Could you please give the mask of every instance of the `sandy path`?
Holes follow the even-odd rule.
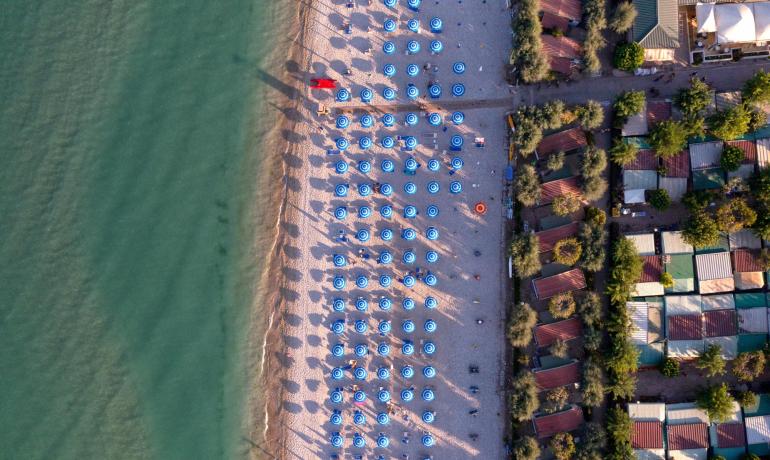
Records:
[[[335,452],[344,459],[360,453],[365,458],[422,458],[432,455],[435,459],[503,458],[502,376],[504,273],[502,178],[507,152],[503,118],[508,89],[503,82],[503,63],[507,60],[510,18],[502,0],[424,2],[419,14],[407,11],[404,0],[395,12],[386,9],[380,0],[359,2],[358,8],[348,10],[341,0],[313,2],[306,32],[309,63],[296,63],[297,75],[307,80],[311,75],[335,78],[354,95],[350,103],[334,103],[333,94],[306,90],[302,110],[293,116],[305,121],[283,134],[292,146],[286,157],[287,189],[283,228],[283,306],[278,319],[286,353],[272,356],[284,366],[274,401],[281,414],[269,422],[282,430],[279,457],[291,459],[329,458]],[[413,107],[403,93],[409,81],[425,92],[428,80],[439,81],[445,90],[441,99],[425,101],[445,119],[445,129],[430,126],[420,111],[418,126],[405,127],[404,114]],[[367,381],[354,381],[349,370],[342,381],[331,380],[330,371],[352,357],[355,344],[368,344],[370,354],[357,362],[370,372]],[[386,407],[375,399],[379,388],[388,388],[400,411],[386,426],[376,424],[375,415]],[[377,143],[385,135],[413,135],[420,143],[415,152],[382,149]],[[396,280],[417,266],[436,274],[439,283],[432,288],[420,281],[410,290]],[[354,406],[351,391],[346,391],[344,404],[334,405],[328,400],[331,389],[357,384],[370,397],[364,405]],[[362,105],[358,94],[365,85],[376,93],[369,111],[377,120],[372,128],[362,128],[358,122]],[[389,182],[395,191],[390,198],[376,193],[362,198],[356,190],[359,183]],[[404,70],[410,62],[422,67],[427,61],[438,67],[438,72],[408,77]],[[339,135],[351,139],[351,148],[342,155],[326,155]],[[352,126],[342,131],[333,126],[337,109],[351,112]],[[413,177],[403,174],[404,160],[412,155],[422,166]],[[445,21],[443,34],[430,34],[427,25],[433,15]],[[460,133],[466,141],[461,152],[449,152],[449,138]],[[403,54],[407,40],[416,39],[423,47],[415,57]],[[394,112],[397,124],[387,129],[379,122],[379,112]],[[331,254],[342,254],[358,263],[335,269]],[[399,90],[399,98],[389,103],[380,96],[385,84]],[[451,177],[446,165],[456,155],[463,159],[465,166]],[[442,54],[430,56],[427,45],[436,37],[446,45]],[[375,331],[380,320],[390,320],[394,331],[383,338]],[[374,258],[386,248],[394,254],[394,263],[379,265]],[[329,325],[339,318],[348,322],[344,335],[335,336]],[[362,134],[373,137],[376,146],[365,152],[356,143]],[[385,62],[395,64],[399,73],[390,81],[380,72]],[[472,213],[473,204],[480,200],[489,204],[489,212],[481,218]],[[406,20],[416,17],[423,23],[420,35],[406,30]],[[466,85],[465,97],[452,98],[449,87],[458,81]],[[453,110],[463,110],[466,122],[459,127],[447,120]],[[404,338],[412,341],[419,350],[409,357],[400,353]],[[386,17],[398,21],[398,31],[386,35],[381,26]],[[393,40],[400,51],[388,57],[381,50],[385,39]],[[362,244],[352,237],[359,228],[369,229],[372,239]],[[329,351],[334,343],[346,344],[345,358],[334,358]],[[402,212],[407,203],[416,206],[420,213],[415,219],[404,219]],[[405,403],[398,397],[401,389],[415,387],[415,400]],[[330,435],[338,430],[344,438],[343,449],[332,449]],[[341,183],[351,184],[347,198],[334,197],[334,187]],[[377,380],[375,370],[384,366],[394,369],[390,380]],[[397,374],[404,364],[413,366],[416,376],[407,381]],[[344,275],[348,286],[341,292],[332,288],[332,277]],[[369,311],[357,312],[352,302],[360,296],[369,300]],[[425,340],[434,342],[438,351],[430,357],[419,351]],[[395,161],[396,172],[383,173],[379,165],[385,157]],[[453,75],[451,68],[454,61],[464,61],[468,69],[464,75]],[[334,218],[333,210],[338,206],[346,206],[350,214],[343,222]],[[426,403],[419,396],[425,386],[434,389],[437,399]],[[379,310],[377,302],[384,294],[394,302],[391,311]],[[417,239],[408,242],[399,236],[406,226],[417,230]],[[432,449],[422,446],[419,439],[427,431],[437,440]],[[353,425],[353,410],[359,410],[368,417],[365,426]],[[346,175],[337,174],[333,166],[341,158],[351,166]],[[336,297],[346,300],[345,313],[334,312],[330,306]],[[333,426],[328,419],[336,408],[344,417],[343,426]],[[377,284],[380,273],[392,276],[394,285],[386,289]],[[360,319],[368,322],[367,334],[353,332],[353,322]],[[358,290],[353,281],[360,274],[368,275],[369,287]],[[366,175],[355,169],[359,160],[371,161],[372,171]],[[414,265],[403,264],[402,254],[413,249],[418,259]],[[392,347],[389,357],[377,355],[376,346],[385,341]],[[380,240],[379,231],[387,226],[396,233],[392,241]],[[357,208],[366,205],[375,213],[367,219],[357,218]],[[419,418],[425,410],[436,412],[435,422],[427,425]],[[315,112],[320,102],[332,110],[331,117],[318,117]],[[414,320],[416,331],[408,335],[401,330],[403,320]],[[428,294],[436,298],[440,307],[432,311],[423,305]],[[393,206],[393,218],[385,219],[378,212],[385,203]],[[438,251],[439,261],[430,265],[424,261],[427,250]],[[376,448],[376,439],[382,433],[390,438],[389,448]],[[460,181],[464,189],[459,195],[448,192],[450,181]],[[425,191],[429,181],[437,181],[442,189],[434,196]],[[427,318],[437,322],[437,331],[429,334],[422,329]],[[365,449],[351,446],[355,432],[366,439]],[[428,380],[421,373],[427,364],[435,368],[438,376]],[[428,226],[437,228],[440,238],[430,242],[425,236]],[[402,300],[409,295],[417,305],[411,312],[402,308]],[[437,205],[441,212],[435,219],[426,216],[427,205]],[[430,158],[442,162],[439,172],[426,170]],[[418,192],[409,196],[403,190],[406,182],[414,182]],[[353,23],[353,34],[345,35],[339,28],[348,21]],[[487,139],[484,149],[472,145],[477,135]],[[366,261],[356,255],[361,247],[374,256]],[[336,240],[341,229],[347,233],[347,243]],[[467,372],[470,364],[480,367],[478,375]],[[402,443],[403,432],[409,432],[410,443]],[[479,386],[479,394],[468,392],[471,385]],[[467,414],[472,408],[480,410],[476,418]],[[470,439],[471,432],[479,435],[476,441]],[[348,67],[354,75],[342,75]]]

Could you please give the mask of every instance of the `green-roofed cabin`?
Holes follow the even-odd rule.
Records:
[[[634,0],[633,2],[638,12],[631,33],[633,41],[638,42],[645,50],[645,60],[658,62],[675,61],[675,50],[680,47],[678,16],[678,0]]]

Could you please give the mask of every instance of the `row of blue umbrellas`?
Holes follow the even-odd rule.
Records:
[[[409,40],[406,45],[407,54],[413,55],[418,54],[421,50],[421,44],[416,40]],[[435,39],[430,41],[429,47],[431,54],[438,54],[444,50],[444,46],[442,41]],[[397,48],[393,41],[385,41],[383,45],[383,52],[387,55],[391,55],[396,52]]]
[[[414,157],[408,157],[404,163],[404,171],[411,172],[416,172],[420,165]],[[372,163],[366,160],[359,160],[356,165],[356,169],[362,173],[367,174],[372,171]],[[380,165],[382,171],[386,173],[393,173],[395,170],[395,161],[388,159],[383,159]],[[335,171],[339,174],[344,174],[349,170],[350,166],[345,160],[340,160],[335,163]],[[434,172],[440,171],[441,166],[440,160],[431,159],[427,163],[427,170]],[[459,157],[454,157],[450,162],[451,168],[456,171],[460,170],[464,165],[464,161]],[[382,193],[387,194],[387,192]]]
[[[374,191],[373,185],[366,183],[360,183],[357,188],[358,196],[365,197],[371,196]],[[349,184],[337,184],[334,191],[334,195],[339,198],[347,197],[350,188]],[[426,184],[426,189],[429,194],[438,194],[441,188],[439,182],[435,181],[431,181]],[[463,188],[461,182],[457,181],[452,181],[449,185],[449,192],[452,194],[458,194],[462,192]],[[416,194],[418,189],[416,184],[412,182],[408,182],[404,184],[404,192],[410,195]],[[393,187],[389,184],[385,183],[380,185],[379,191],[385,196],[390,196],[393,192]],[[344,219],[347,215],[347,211],[335,211],[335,216],[339,219]],[[364,210],[360,217],[365,218],[371,216],[370,210]],[[406,216],[410,218],[415,216]]]
[[[414,355],[415,350],[414,343],[409,340],[405,340],[401,348],[402,354],[408,356]],[[377,354],[381,356],[389,356],[391,349],[390,345],[386,342],[380,342],[376,348]],[[331,330],[337,335],[344,333],[345,325],[343,320],[336,320],[332,325]],[[424,354],[429,356],[434,354],[436,350],[436,345],[432,342],[428,341],[423,344],[422,351]],[[340,344],[335,344],[331,350],[333,356],[338,357],[344,356],[344,347]],[[358,329],[364,332],[368,331],[368,326],[361,320],[357,320],[355,324]],[[365,324],[359,324],[360,321]],[[378,326],[381,327],[382,323]]]
[[[336,291],[343,291],[347,285],[347,281],[345,277],[341,275],[335,275],[332,280],[332,285]],[[366,289],[369,285],[369,278],[365,275],[359,275],[354,280],[355,286],[360,289]],[[379,287],[387,288],[391,286],[393,281],[392,276],[385,274],[381,274],[378,278]],[[406,287],[411,288],[415,286],[418,279],[413,275],[407,275],[398,280]],[[436,286],[438,279],[433,273],[429,272],[421,279],[427,286]]]
[[[335,409],[330,417],[329,422],[333,425],[339,426],[343,424],[343,418],[342,414],[339,410]],[[355,410],[353,414],[352,420],[355,425],[366,425],[366,416],[359,410]],[[425,423],[432,424],[435,420],[435,412],[428,410],[422,412],[421,418]],[[391,422],[388,414],[384,412],[379,412],[375,418],[378,424],[383,425],[387,425]],[[380,436],[384,436],[381,433]]]
[[[406,0],[407,7],[413,11],[417,12],[421,3],[421,0]],[[389,8],[396,8],[397,4],[398,4],[398,0],[383,0],[384,5]]]
[[[410,379],[414,377],[415,373],[414,368],[409,365],[404,365],[400,372],[401,376],[406,379]],[[356,367],[353,371],[353,376],[358,380],[366,380],[368,373],[363,367]],[[423,376],[429,379],[435,378],[437,373],[435,368],[432,366],[424,366],[422,372]],[[384,366],[377,369],[377,379],[386,380],[390,378],[390,370]],[[342,380],[344,377],[344,369],[339,367],[332,368],[331,375],[332,379],[337,380]],[[360,347],[363,351],[360,355],[357,352],[356,356],[361,357],[366,356],[366,350],[367,346],[363,344],[358,344],[356,348]]]
[[[332,322],[330,329],[336,335],[344,335],[346,322],[342,319],[338,319]],[[368,330],[369,326],[367,321],[358,319],[354,323],[354,330],[360,334],[365,334]],[[406,319],[402,323],[402,330],[406,333],[414,333],[416,329],[414,321]],[[423,328],[425,332],[432,333],[436,331],[437,327],[437,323],[431,319],[427,319],[424,323]],[[391,322],[384,320],[379,322],[378,327],[378,331],[383,335],[387,334],[391,329]],[[407,347],[406,351],[413,351],[413,348]],[[403,345],[409,345],[408,341]],[[406,352],[403,354],[412,354]]]
[[[344,394],[343,389],[337,388],[330,393],[330,401],[334,404],[341,404],[344,400]],[[421,399],[427,402],[435,401],[435,394],[432,389],[425,387],[421,393]],[[377,393],[377,399],[379,402],[386,403],[391,400],[391,393],[386,389],[380,389]],[[400,391],[400,398],[404,401],[408,402],[414,400],[414,390],[410,388]],[[353,394],[353,400],[360,403],[365,401],[368,399],[366,393],[362,390],[356,390]]]
[[[357,297],[353,303],[357,311],[366,312],[369,308],[369,302],[363,297]],[[383,296],[378,299],[377,304],[380,309],[384,311],[389,311],[392,307],[392,301],[387,297]],[[332,310],[338,312],[343,312],[345,309],[345,301],[341,298],[334,298],[332,302]],[[409,311],[414,309],[417,303],[410,297],[405,297],[402,301],[403,310]],[[436,309],[438,306],[438,302],[436,298],[432,296],[427,296],[424,301],[424,306],[428,309]]]
[[[338,115],[335,121],[335,126],[339,129],[346,129],[351,126],[351,121],[349,117],[345,115]],[[437,113],[430,113],[427,117],[428,123],[432,126],[439,126],[443,123],[443,119],[441,115]],[[414,126],[418,124],[419,120],[418,115],[412,112],[408,112],[404,118],[404,123],[409,126]],[[362,115],[359,119],[361,126],[367,128],[373,126],[374,120],[372,116],[367,113]],[[464,123],[464,113],[457,111],[451,114],[450,119],[453,124],[458,125]],[[384,126],[393,126],[395,122],[395,118],[392,114],[386,113],[380,118]]]
[[[428,93],[432,99],[439,98],[443,93],[441,85],[435,82],[428,85]],[[342,88],[337,91],[335,98],[337,102],[347,102],[351,100],[351,94],[349,90]],[[371,102],[374,97],[374,92],[368,88],[364,88],[360,91],[359,96],[362,102],[367,103]],[[451,92],[453,96],[460,97],[464,95],[466,90],[464,84],[460,83],[454,83],[451,87]],[[406,94],[409,99],[417,99],[420,93],[418,87],[411,83],[407,85]],[[394,100],[397,96],[397,91],[390,87],[384,87],[381,94],[384,99],[390,101]]]
[[[352,446],[358,448],[362,448],[366,447],[366,442],[363,436],[358,433],[354,433],[352,440]],[[330,438],[331,445],[336,448],[341,448],[343,445],[343,437],[338,432],[334,432]],[[389,439],[385,434],[381,434],[376,438],[377,447],[382,448],[387,448],[390,443]],[[435,440],[432,435],[426,433],[421,438],[422,444],[426,447],[431,447],[435,444]]]
[[[387,149],[394,148],[396,144],[396,140],[403,141],[405,150],[413,150],[418,146],[418,142],[416,136],[397,136],[395,140],[392,136],[384,136],[380,141],[380,146]],[[463,136],[455,134],[450,137],[450,148],[454,151],[459,151],[464,144],[464,140]],[[358,141],[359,147],[363,150],[367,150],[375,144],[370,136],[361,136]],[[350,146],[350,141],[344,137],[339,137],[335,139],[335,147],[341,151],[346,151]]]
[[[437,17],[432,17],[429,22],[429,26],[432,33],[441,33],[443,29],[443,21]],[[390,33],[396,31],[397,27],[397,21],[388,17],[383,23],[383,31]],[[420,21],[415,18],[406,21],[407,29],[416,33],[420,31]]]
[[[368,206],[358,206],[357,213],[358,218],[365,219],[371,217],[373,214],[372,208]],[[410,205],[404,206],[403,214],[405,218],[415,218],[419,213],[416,206]],[[339,220],[345,220],[348,215],[348,210],[346,206],[340,206],[334,209],[334,217]],[[382,217],[387,219],[392,217],[394,212],[391,205],[384,205],[380,207],[379,211]],[[431,218],[437,217],[441,210],[435,205],[429,205],[426,209],[426,215]],[[384,195],[389,196],[391,192],[383,191],[381,186],[381,191]],[[388,191],[391,188],[389,184],[382,184],[384,185],[388,185]]]
[[[332,261],[335,267],[343,267],[347,265],[348,261],[345,255],[337,253],[332,256]],[[381,264],[390,264],[394,259],[392,253],[389,251],[382,251],[376,260]],[[403,253],[402,261],[406,264],[413,264],[418,260],[415,252],[411,250],[408,250]],[[425,257],[426,262],[431,263],[436,263],[439,259],[439,255],[436,251],[430,250],[426,252]]]

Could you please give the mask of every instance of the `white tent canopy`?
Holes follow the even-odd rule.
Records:
[[[629,190],[624,190],[624,203],[629,204],[641,203],[645,203],[645,189],[633,189]]]
[[[730,43],[739,43],[756,41],[754,10],[750,4],[729,3],[715,5],[715,12],[717,31],[717,42],[725,44]]]
[[[715,4],[709,3],[698,3],[696,4],[697,32],[700,33],[712,33],[717,31],[717,26],[715,14]]]
[[[756,39],[758,41],[763,41],[770,40],[770,2],[753,3],[754,12]]]

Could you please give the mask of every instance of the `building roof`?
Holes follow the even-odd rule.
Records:
[[[659,176],[658,181],[658,188],[666,191],[672,201],[681,201],[687,191],[688,182],[688,178],[670,177]]]
[[[660,282],[661,275],[663,271],[663,266],[661,256],[653,255],[642,256],[643,262],[643,268],[641,278],[637,281],[642,283],[653,282]]]
[[[570,292],[582,289],[586,287],[586,281],[582,270],[578,268],[574,268],[565,272],[550,276],[532,280],[534,291],[539,300],[547,299],[561,293]]]
[[[770,443],[770,415],[760,416],[746,417],[745,422],[747,441],[749,445],[755,444]]]
[[[671,177],[688,178],[690,174],[690,155],[688,149],[684,149],[679,153],[673,156],[662,159],[662,165],[666,168],[666,177]]]
[[[541,391],[561,387],[579,382],[580,380],[580,368],[578,363],[575,359],[572,363],[548,369],[534,369],[533,372],[538,386]]]
[[[692,254],[674,254],[666,256],[665,271],[670,274],[675,280],[682,279],[694,279],[694,275],[693,258]]]
[[[654,170],[635,170],[623,169],[623,186],[625,190],[653,190],[657,189],[657,172]]]
[[[733,140],[724,142],[727,145],[734,146],[740,148],[744,153],[744,158],[743,163],[752,165],[756,163],[757,159],[757,152],[756,145],[753,141],[747,140]]]
[[[768,331],[768,310],[764,307],[757,308],[743,308],[737,310],[739,331],[741,333],[759,333],[766,334]]]
[[[635,449],[659,449],[663,448],[663,435],[662,422],[658,421],[634,421],[632,435],[632,447]]]
[[[730,250],[734,250],[742,248],[747,249],[761,249],[761,241],[750,229],[743,229],[739,231],[731,233],[728,236]]]
[[[640,43],[645,49],[673,49],[679,47],[678,9],[677,0],[633,0],[638,13],[633,26],[633,40]]]
[[[580,43],[568,37],[562,36],[557,37],[552,35],[543,34],[541,37],[543,45],[543,51],[548,59],[551,69],[559,73],[567,75],[571,73],[573,68],[573,64],[572,60],[580,57],[582,53],[582,49]]]
[[[543,137],[536,150],[539,158],[545,157],[549,155],[560,151],[569,152],[586,146],[587,142],[585,134],[581,128],[572,128],[552,134]],[[549,37],[547,34],[542,37]]]
[[[646,114],[646,110],[643,108],[640,112],[629,115],[621,130],[621,134],[623,137],[634,136],[643,136],[647,134],[649,130]],[[646,107],[646,103],[645,101],[644,107]]]
[[[669,340],[667,343],[667,356],[674,358],[687,359],[697,358],[702,352],[703,354],[705,342],[701,339],[696,340]]]
[[[692,170],[697,170],[718,167],[720,164],[721,155],[723,148],[723,141],[708,141],[710,142],[693,143],[689,145],[690,161]]]
[[[703,317],[704,337],[720,337],[737,335],[737,327],[736,310],[714,310],[712,311],[703,312]]]
[[[717,280],[727,278],[731,278],[733,274],[731,266],[730,252],[717,252],[719,253],[701,254],[695,255],[698,278],[700,281]]]
[[[554,197],[568,195],[580,196],[581,194],[580,182],[577,176],[566,178],[548,182],[541,184],[541,193],[540,204],[543,205],[549,204],[554,201]]]
[[[671,102],[664,100],[659,100],[657,101],[649,101],[646,105],[646,114],[649,126],[671,118]]]
[[[644,345],[648,343],[648,304],[645,302],[626,302],[626,307],[629,313],[631,321],[631,342],[637,345]]]
[[[707,413],[703,410],[697,407],[695,403],[690,402],[686,403],[666,404],[667,425],[684,424],[692,424],[697,423],[708,424],[709,420]]]
[[[533,423],[536,434],[539,439],[547,438],[559,432],[568,432],[573,431],[579,428],[583,425],[583,414],[580,407],[574,405],[564,411],[548,415],[541,415],[533,417]]]
[[[540,7],[541,11],[549,13],[569,19],[579,21],[582,17],[582,3],[578,0],[544,0],[540,2]]]
[[[539,239],[539,244],[540,252],[542,253],[551,251],[557,242],[563,239],[576,235],[579,229],[579,222],[571,222],[571,223],[541,231],[536,233]]]
[[[637,402],[635,403],[628,403],[628,410],[629,416],[632,420],[641,421],[658,421],[662,422],[665,421],[666,415],[666,407],[664,403],[643,403]]]
[[[760,250],[738,249],[732,252],[732,257],[734,270],[736,273],[759,272],[763,271],[759,258],[760,256]]]
[[[756,139],[757,158],[757,162],[760,168],[765,168],[770,166],[770,138]]]
[[[665,449],[635,449],[634,453],[636,460],[666,460],[665,453]]]
[[[667,321],[667,338],[670,340],[695,340],[703,338],[703,319],[701,314],[694,314],[692,315],[676,315],[668,316]]]
[[[662,251],[665,254],[686,254],[684,253],[692,254],[694,250],[693,246],[685,242],[682,236],[682,231],[666,231],[661,233]]]
[[[624,166],[624,170],[650,170],[657,171],[659,163],[658,158],[653,150],[649,149],[642,149],[637,152],[636,160]]]
[[[733,311],[736,307],[734,298],[732,294],[719,294],[715,295],[701,296],[702,304],[702,311],[721,310],[727,310],[732,309]]]
[[[688,314],[700,314],[702,310],[702,299],[700,295],[695,294],[693,295],[669,295],[664,297],[666,316]]]
[[[626,239],[633,243],[638,253],[643,256],[655,254],[655,244],[654,233],[645,233],[641,234],[631,234],[625,235]]]
[[[746,438],[744,425],[741,423],[718,423],[715,428],[717,440],[717,447],[721,448],[738,447],[746,446]]]
[[[708,439],[707,426],[705,423],[694,423],[690,424],[669,425],[667,428],[668,440],[668,446],[669,450],[679,450],[705,448],[709,447]]]
[[[665,288],[662,283],[658,282],[639,282],[635,284],[632,293],[632,297],[646,297],[661,296],[665,294]]]
[[[742,290],[760,289],[764,287],[765,283],[765,277],[763,272],[737,272],[734,276],[734,283],[735,289]]]
[[[547,324],[541,324],[536,326],[534,335],[538,346],[543,347],[549,346],[559,339],[567,341],[580,337],[582,334],[582,325],[578,318],[575,317],[564,320]]]
[[[710,280],[700,280],[698,283],[698,291],[703,294],[726,292],[731,292],[735,290],[736,283],[734,277],[727,278]],[[752,275],[755,274],[738,274],[738,276]]]
[[[726,360],[732,360],[736,358],[738,354],[738,342],[739,336],[735,335],[730,336],[712,337],[704,338],[704,350],[711,345],[717,345],[720,349],[722,358]]]
[[[543,11],[541,17],[541,24],[543,29],[557,29],[563,31],[568,30],[570,23],[570,19],[547,12]]]
[[[755,165],[751,164],[740,164],[736,170],[727,172],[728,179],[733,179],[731,178],[739,177],[745,180],[749,180],[754,173]]]

